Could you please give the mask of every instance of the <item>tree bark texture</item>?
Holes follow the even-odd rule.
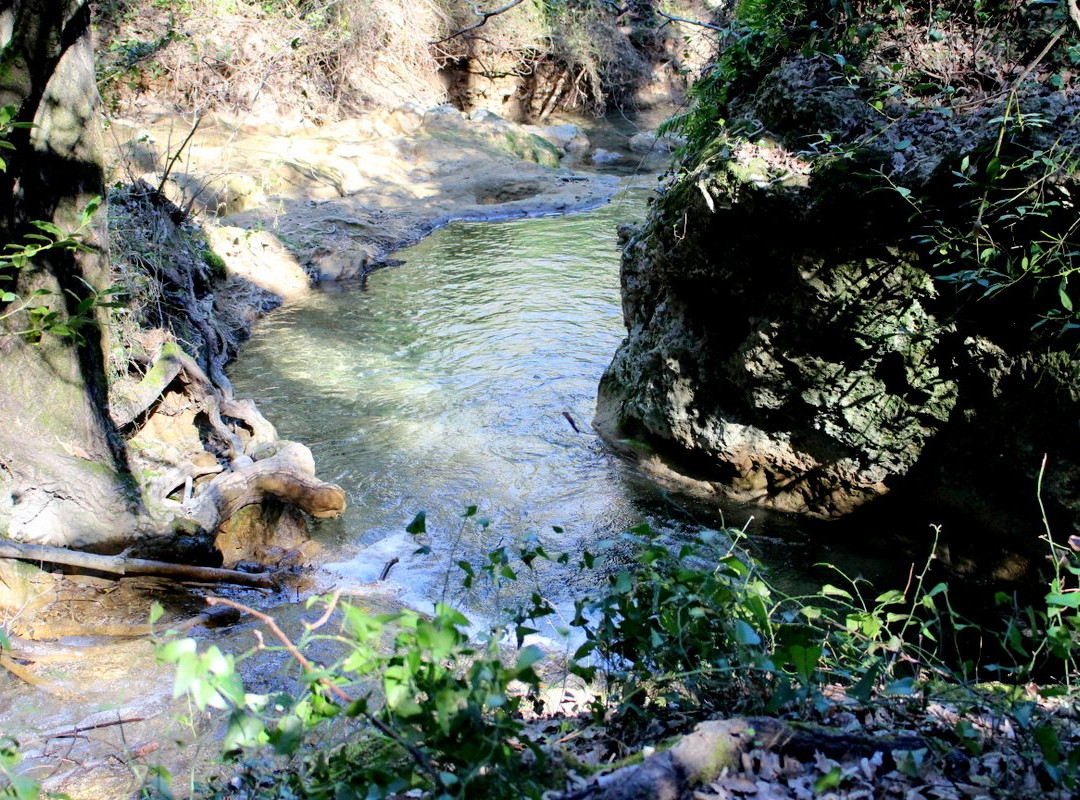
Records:
[[[129,538],[140,507],[131,480],[123,441],[109,415],[101,312],[93,324],[83,328],[82,343],[47,334],[35,343],[16,333],[26,328],[26,316],[20,312],[0,321],[0,412],[0,530],[13,538],[44,544],[86,547]],[[15,150],[3,151],[8,170],[0,175],[0,244],[23,242],[33,220],[50,221],[66,233],[78,229],[81,211],[92,198],[104,195],[103,152],[93,60],[89,5],[81,0],[0,0],[0,105],[16,107],[15,122],[32,123],[32,128],[16,128],[7,136]],[[64,315],[71,315],[82,300],[106,285],[105,214],[102,209],[81,240],[91,249],[79,253],[58,249],[44,253],[33,264],[0,275],[0,287],[26,298],[40,288],[52,293],[43,302]],[[0,305],[0,315],[12,308]]]

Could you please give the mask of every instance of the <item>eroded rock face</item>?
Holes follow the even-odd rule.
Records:
[[[630,333],[600,384],[600,426],[640,436],[695,465],[703,478],[722,485],[727,495],[784,510],[828,517],[842,515],[887,490],[886,479],[907,472],[957,404],[957,385],[933,363],[944,325],[929,309],[938,292],[929,275],[909,264],[900,250],[872,247],[841,259],[815,245],[801,218],[810,190],[795,172],[779,191],[767,181],[765,160],[736,155],[711,161],[683,193],[684,217],[637,232],[627,244],[623,272],[624,309]]]
[[[978,148],[996,129],[985,124],[994,109],[967,120],[942,120],[929,110],[876,133],[865,105],[850,89],[829,80],[827,65],[811,61],[784,64],[765,83],[746,113],[764,137],[719,136],[661,195],[644,227],[623,230],[622,293],[627,335],[600,383],[596,426],[609,438],[637,450],[640,458],[662,470],[673,468],[707,493],[830,520],[868,505],[879,511],[919,511],[928,523],[955,518],[1035,553],[1041,528],[1034,489],[1043,453],[1050,454],[1043,492],[1059,534],[1072,533],[1077,522],[1080,368],[1073,344],[1032,331],[1024,301],[982,305],[931,275],[915,246],[906,197],[893,186],[907,187],[915,195],[939,192],[963,154]],[[847,163],[800,158],[794,144],[812,130],[836,130],[855,144]],[[1070,108],[1068,97],[1043,96],[1032,100],[1041,110]],[[957,547],[957,565],[974,557]]]

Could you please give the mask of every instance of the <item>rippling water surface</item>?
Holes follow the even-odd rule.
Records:
[[[317,534],[330,546],[331,569],[358,581],[373,581],[390,558],[401,559],[389,575],[412,603],[427,609],[458,581],[446,578],[446,567],[462,559],[480,561],[490,549],[536,537],[552,553],[610,550],[619,532],[642,521],[674,534],[691,518],[604,446],[590,429],[598,380],[624,334],[619,295],[616,225],[644,216],[646,191],[622,191],[612,203],[595,211],[568,216],[492,223],[452,224],[397,255],[407,263],[371,274],[366,285],[317,292],[307,302],[270,316],[258,329],[232,373],[239,395],[255,397],[283,437],[305,442],[313,449],[320,477],[344,486],[350,507],[342,519],[321,525]],[[546,593],[564,601],[575,593],[576,571],[547,565],[537,577]],[[416,555],[417,541],[403,530],[420,509],[427,509],[430,554]],[[479,512],[463,526],[463,513],[472,504]],[[563,414],[567,412],[582,430],[577,433]],[[518,592],[536,588],[526,580]]]

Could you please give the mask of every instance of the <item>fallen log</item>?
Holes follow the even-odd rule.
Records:
[[[716,779],[725,768],[738,770],[743,754],[755,748],[809,760],[816,752],[837,759],[867,756],[879,751],[889,756],[896,751],[909,751],[928,747],[921,737],[907,735],[883,737],[833,731],[818,727],[800,727],[770,718],[737,718],[730,720],[715,720],[702,723],[668,750],[653,754],[637,764],[626,766],[595,778],[585,786],[556,796],[556,800],[677,800],[686,796],[691,788]]]
[[[148,575],[174,578],[178,580],[205,583],[227,583],[254,588],[277,588],[277,583],[271,574],[255,574],[221,568],[206,567],[127,557],[122,555],[109,556],[93,554],[56,547],[30,544],[4,540],[0,542],[0,558],[9,558],[34,562],[44,562],[119,575]]]

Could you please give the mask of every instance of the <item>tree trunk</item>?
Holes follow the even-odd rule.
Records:
[[[97,309],[93,322],[81,329],[82,341],[46,334],[36,341],[18,333],[27,327],[26,313],[16,313],[0,321],[0,529],[13,538],[49,545],[105,547],[130,538],[139,509],[138,494],[131,481],[124,444],[109,416],[101,312]],[[104,195],[103,152],[93,60],[89,5],[79,0],[0,0],[0,105],[16,107],[15,122],[33,123],[31,128],[16,128],[6,137],[15,149],[0,151],[8,165],[0,177],[0,244],[23,242],[33,220],[49,221],[65,232],[77,230],[82,209],[92,198]],[[72,316],[82,300],[104,287],[108,276],[105,243],[105,213],[102,209],[82,239],[88,251],[51,250],[23,268],[0,274],[0,287],[25,299],[41,288],[51,293],[40,301],[65,317]],[[0,316],[18,306],[0,304]]]

